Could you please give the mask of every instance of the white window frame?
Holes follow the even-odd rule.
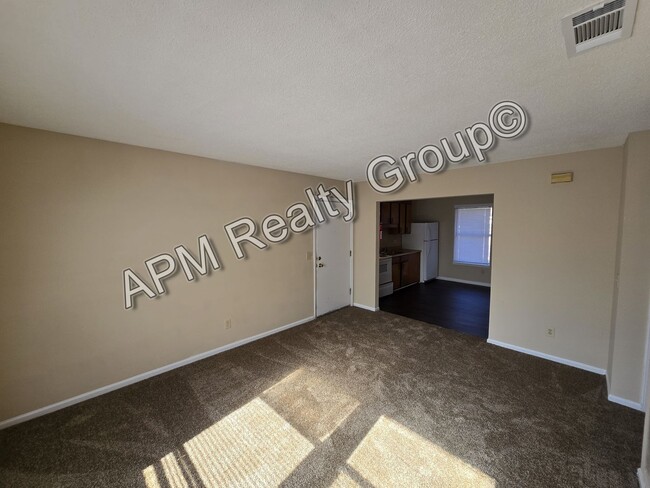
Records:
[[[494,213],[493,203],[487,203],[483,204],[476,204],[454,205],[454,223],[453,246],[453,264],[457,265],[487,268],[491,267],[492,242],[493,232],[493,211]],[[457,210],[461,209],[476,208],[487,208],[488,206],[491,210],[491,219],[488,237],[489,237],[489,246],[488,263],[475,263],[460,261],[456,261],[457,222]]]

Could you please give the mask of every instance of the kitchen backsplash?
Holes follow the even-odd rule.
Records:
[[[383,233],[383,237],[380,241],[380,249],[387,248],[402,248],[402,234],[389,234],[384,231]]]

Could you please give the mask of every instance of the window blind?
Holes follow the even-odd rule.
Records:
[[[490,265],[492,228],[492,205],[481,205],[479,206],[457,206],[455,210],[454,262],[460,264],[481,265],[486,266]]]

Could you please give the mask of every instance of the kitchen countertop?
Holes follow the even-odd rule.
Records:
[[[399,252],[392,253],[390,254],[386,254],[384,255],[380,254],[379,259],[392,258],[406,255],[415,253],[419,253],[422,251],[418,250],[401,249]]]

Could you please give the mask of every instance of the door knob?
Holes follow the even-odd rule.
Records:
[[[320,268],[324,267],[324,264],[320,263],[318,265],[319,269]]]

